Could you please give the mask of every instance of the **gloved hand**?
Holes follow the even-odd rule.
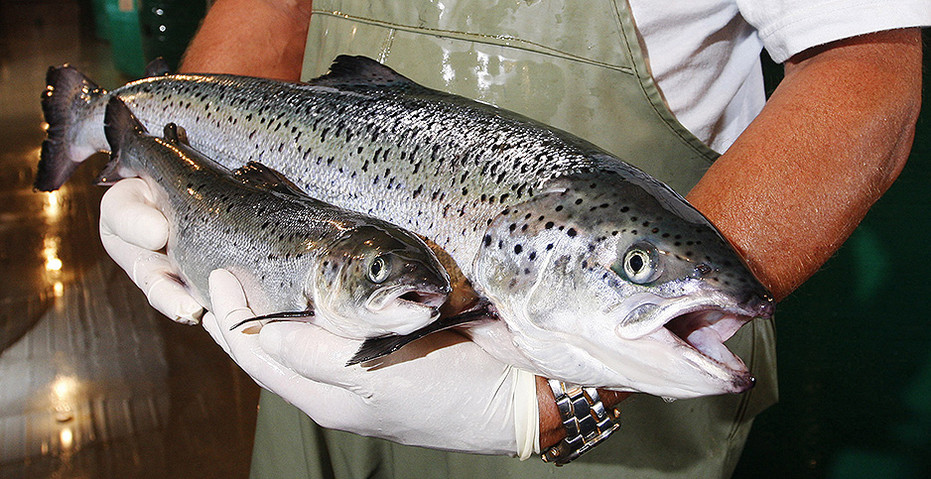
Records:
[[[301,322],[273,322],[264,324],[258,334],[249,334],[239,329],[230,331],[230,326],[253,316],[238,280],[226,270],[216,270],[210,276],[211,311],[203,317],[203,326],[237,363],[263,387],[277,394],[306,413],[321,426],[387,439],[401,443],[451,450],[493,454],[515,454],[518,450],[517,439],[520,435],[522,455],[527,456],[535,449],[539,438],[537,404],[533,375],[498,362],[472,342],[454,332],[436,333],[413,343],[385,358],[384,362],[375,367],[345,366],[362,342],[333,335],[313,324]]]
[[[150,304],[163,314],[175,321],[188,324],[196,324],[203,313],[203,308],[174,277],[167,256],[160,252],[167,243],[169,228],[167,220],[153,204],[151,191],[142,179],[130,178],[118,182],[108,189],[101,202],[100,236],[105,250],[127,273],[132,280],[145,294]]]

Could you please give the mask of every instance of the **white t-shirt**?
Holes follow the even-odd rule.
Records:
[[[759,59],[760,50],[765,47],[770,56],[779,63],[808,48],[845,38],[890,29],[931,25],[931,2],[927,0],[691,0],[685,1],[629,0],[635,21],[643,39],[651,71],[669,106],[682,124],[717,151],[724,152],[759,112],[765,102]]]

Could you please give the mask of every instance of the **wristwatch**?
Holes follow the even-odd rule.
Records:
[[[605,408],[595,388],[570,385],[557,380],[549,379],[548,383],[553,392],[566,434],[565,438],[541,454],[543,462],[552,462],[559,466],[569,463],[609,437],[616,430],[620,427],[618,410],[613,408],[609,411]]]

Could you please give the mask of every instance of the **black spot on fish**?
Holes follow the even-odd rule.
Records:
[[[490,246],[492,239],[490,235],[486,234],[483,239],[483,243],[485,247],[486,247]]]
[[[518,244],[514,246],[514,253],[516,254],[520,254],[522,251],[522,246],[519,244]]]

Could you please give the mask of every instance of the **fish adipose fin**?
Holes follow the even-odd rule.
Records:
[[[244,166],[235,170],[232,175],[243,183],[255,187],[289,195],[295,195],[304,197],[308,196],[301,189],[279,172],[260,163],[250,161]]]
[[[34,188],[40,191],[53,191],[58,189],[71,175],[80,163],[97,151],[80,147],[70,136],[80,129],[78,124],[85,116],[89,104],[106,92],[73,67],[65,65],[60,67],[51,67],[46,74],[47,87],[42,96],[42,108],[45,120],[48,125],[46,139],[43,143]]]
[[[418,85],[414,82],[384,65],[370,58],[362,56],[339,55],[333,62],[328,73],[306,82],[311,85],[338,87],[413,87]]]
[[[173,144],[182,144],[190,147],[186,132],[183,128],[174,123],[168,123],[164,128],[163,133],[164,139]]]
[[[230,332],[246,324],[258,321],[271,320],[270,322],[283,321],[298,319],[308,319],[314,317],[316,313],[311,309],[303,311],[287,312],[271,313],[246,319],[239,322],[230,327]]]
[[[345,365],[350,366],[382,357],[394,352],[406,345],[429,334],[476,321],[496,318],[496,314],[491,308],[491,304],[484,300],[471,309],[456,315],[442,318],[406,335],[389,335],[365,340],[353,357]]]
[[[129,136],[133,135],[146,134],[146,129],[119,98],[114,96],[107,104],[104,120],[104,132],[111,150],[109,161],[97,178],[97,183],[103,185],[110,185],[126,177],[120,173],[120,160],[122,147],[126,142]]]

